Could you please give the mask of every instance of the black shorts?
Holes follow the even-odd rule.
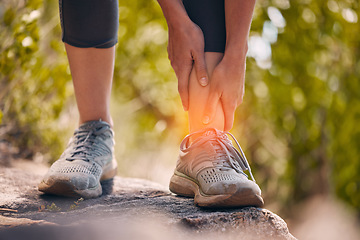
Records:
[[[100,48],[109,48],[113,46],[117,43],[117,33],[119,24],[118,15],[118,0],[59,0],[60,14],[61,24],[63,33],[62,39],[64,42],[76,47],[87,48],[91,47]],[[224,52],[226,40],[224,1],[225,0],[183,0],[185,8],[191,20],[199,26],[202,30],[204,35],[206,52]]]
[[[191,20],[200,27],[203,32],[205,41],[205,52],[225,52],[226,36],[225,19],[224,0],[183,0],[183,3],[188,14]]]
[[[85,48],[95,47],[96,48],[109,48],[113,46],[117,43],[117,35],[119,23],[119,19],[118,0],[59,0],[60,17],[62,30],[62,41],[76,47]]]

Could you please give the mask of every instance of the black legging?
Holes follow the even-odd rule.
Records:
[[[119,23],[118,12],[118,0],[59,0],[60,15],[62,30],[62,41],[76,47],[87,48],[93,47],[98,48],[109,48],[113,46],[117,43],[117,34]]]
[[[59,0],[61,25],[63,33],[62,39],[64,42],[76,47],[87,48],[91,47],[100,48],[109,48],[113,46],[117,43],[117,32],[119,24],[118,17],[118,0]],[[205,52],[224,52],[226,39],[225,21],[224,4],[224,0],[183,0],[184,5],[191,20],[199,26],[203,32],[205,40]]]
[[[226,40],[225,15],[224,4],[224,0],[183,0],[183,3],[188,14],[191,20],[199,26],[202,30],[204,35],[205,41],[205,52],[224,52],[225,48]]]

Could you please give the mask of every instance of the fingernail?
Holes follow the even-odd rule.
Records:
[[[211,119],[207,116],[206,115],[203,119],[203,124],[208,124],[210,120]]]
[[[202,77],[199,81],[202,86],[206,86],[207,85],[207,81],[206,77]]]

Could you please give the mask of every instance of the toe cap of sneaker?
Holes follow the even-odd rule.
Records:
[[[49,186],[53,185],[57,183],[68,183],[68,184],[73,186],[74,189],[79,190],[83,190],[96,187],[99,183],[99,182],[94,176],[86,174],[80,173],[66,173],[68,174],[60,173],[48,173],[44,178],[42,182]]]
[[[205,194],[212,195],[227,194],[232,195],[236,193],[243,192],[252,192],[252,193],[257,195],[261,195],[261,191],[258,185],[254,182],[250,180],[249,180],[244,176],[240,176],[233,180],[225,180],[201,185],[201,189]]]

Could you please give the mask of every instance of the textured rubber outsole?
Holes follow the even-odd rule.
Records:
[[[181,196],[194,197],[194,203],[200,207],[215,208],[224,208],[239,207],[250,206],[261,207],[264,205],[264,201],[260,195],[255,193],[251,188],[243,188],[239,190],[232,194],[207,195],[202,192],[199,186],[196,182],[191,180],[191,177],[187,178],[174,174],[171,178],[169,187],[171,192]]]
[[[92,198],[96,198],[102,195],[102,187],[100,182],[109,180],[116,176],[117,172],[117,163],[115,159],[104,168],[103,173],[98,184],[95,187],[82,190],[77,189],[71,182],[70,179],[60,179],[62,180],[52,179],[45,182],[44,179],[38,186],[38,190],[47,194],[69,197],[82,197],[87,199]]]

